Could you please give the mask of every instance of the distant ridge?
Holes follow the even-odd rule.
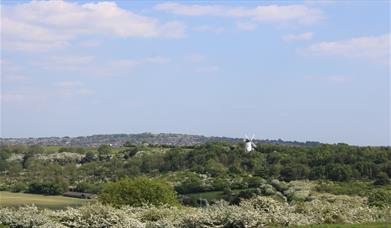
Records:
[[[138,134],[104,134],[87,136],[71,137],[50,137],[28,138],[0,138],[0,144],[15,144],[34,145],[32,144],[63,146],[78,146],[82,147],[89,146],[95,147],[104,144],[110,144],[115,147],[122,146],[125,142],[129,141],[133,144],[140,144],[144,142],[154,145],[190,146],[202,144],[209,142],[224,142],[235,143],[242,142],[242,138],[218,137],[210,137],[199,135],[180,134],[168,133],[160,133],[156,134],[152,133],[142,133]],[[255,140],[256,143],[275,144],[295,145],[300,146],[311,146],[321,144],[318,142],[308,142],[286,141],[280,140]]]

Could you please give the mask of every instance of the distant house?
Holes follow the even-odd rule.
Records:
[[[63,196],[68,197],[79,198],[88,199],[92,199],[97,197],[96,194],[91,193],[79,192],[68,191],[63,194]]]

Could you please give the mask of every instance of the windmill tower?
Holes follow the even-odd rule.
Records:
[[[244,141],[245,143],[245,152],[250,152],[254,150],[255,147],[256,149],[256,144],[254,143],[253,142],[255,136],[253,135],[251,139],[250,140],[246,134]]]

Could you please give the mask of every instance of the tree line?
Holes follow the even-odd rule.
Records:
[[[285,181],[308,179],[313,180],[321,180],[344,181],[356,180],[371,181],[377,184],[388,184],[391,176],[391,152],[390,147],[366,147],[352,146],[345,144],[325,144],[310,146],[299,146],[259,144],[255,151],[246,154],[243,149],[243,144],[233,144],[221,142],[215,142],[196,146],[184,147],[171,147],[125,144],[123,148],[115,150],[108,145],[101,145],[98,149],[66,147],[60,148],[56,153],[69,152],[83,155],[81,159],[64,158],[55,160],[43,159],[36,155],[45,155],[45,148],[37,145],[28,147],[4,145],[0,147],[0,171],[3,184],[0,188],[31,189],[38,189],[39,184],[43,185],[42,189],[48,189],[50,185],[55,189],[65,189],[64,185],[76,185],[80,191],[98,192],[101,184],[112,180],[143,175],[152,176],[161,176],[169,173],[186,172],[188,175],[174,185],[177,192],[186,193],[214,190],[221,190],[227,187],[232,188],[244,188],[254,186],[263,179],[277,179]],[[200,175],[207,176],[210,183],[205,185]],[[237,177],[241,177],[241,182],[231,181]],[[11,159],[14,155],[19,155],[22,159]],[[34,182],[36,186],[29,186]]]

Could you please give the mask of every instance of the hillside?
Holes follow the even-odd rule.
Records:
[[[152,134],[154,133],[142,133],[138,134],[107,134],[73,137],[61,137],[19,138],[0,138],[0,144],[6,144],[33,145],[37,144],[46,146],[50,145],[59,146],[68,146],[91,147],[96,147],[102,144],[110,144],[114,147],[119,147],[128,141],[134,144],[139,145],[145,142],[154,145],[188,146],[204,144],[210,142],[222,142],[237,143],[242,141],[242,138],[219,137],[210,137],[199,135],[164,133]],[[254,140],[258,143],[273,144],[298,145],[317,145],[321,143],[317,142],[308,142],[286,141],[280,139],[276,140]]]

